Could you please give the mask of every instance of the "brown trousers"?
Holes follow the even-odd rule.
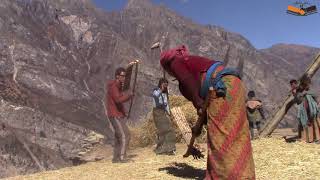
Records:
[[[114,149],[113,156],[113,160],[122,160],[126,158],[126,155],[130,140],[130,132],[127,125],[126,124],[126,120],[123,118],[109,118],[111,123],[113,127],[115,132]]]
[[[157,129],[157,137],[158,135],[157,145],[156,149],[153,151],[157,154],[159,154],[171,152],[176,150],[175,144],[176,142],[176,137],[174,129],[171,121],[169,117],[168,117],[163,109],[154,108],[153,111],[153,117],[155,125]]]
[[[306,142],[309,143],[315,142],[320,140],[320,121],[319,119],[315,119],[310,121],[310,125],[309,123],[306,127],[302,127],[302,125],[300,130],[299,128],[299,134],[301,135],[301,139]]]

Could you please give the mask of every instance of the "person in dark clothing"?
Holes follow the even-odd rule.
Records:
[[[253,91],[249,91],[248,94],[248,99],[246,100],[247,116],[249,123],[249,127],[250,131],[251,139],[254,139],[254,126],[256,126],[257,130],[260,131],[260,129],[261,119],[265,120],[265,117],[263,109],[261,100],[257,99],[255,96],[255,92]]]
[[[157,154],[161,154],[174,155],[176,150],[175,144],[176,140],[175,132],[172,126],[172,123],[169,116],[170,115],[170,111],[168,99],[168,82],[165,78],[161,78],[158,83],[158,87],[154,89],[152,94],[153,98],[154,105],[153,112],[153,117],[157,130],[157,134],[158,138],[157,141],[157,145],[154,151]]]
[[[296,96],[298,92],[297,93],[298,85],[298,81],[296,79],[292,79],[291,81],[290,79],[290,83],[289,81],[291,88],[291,92],[294,97],[296,97]],[[298,133],[298,137],[300,140],[301,136],[301,133],[303,129],[302,125],[300,121],[298,121],[298,128],[297,126],[298,130],[297,128]],[[297,104],[296,107],[298,107]]]
[[[298,135],[301,140],[306,142],[307,143],[313,143],[313,142],[318,144],[320,141],[320,124],[319,115],[318,99],[315,93],[310,90],[311,81],[310,77],[306,76],[303,76],[300,81],[300,83],[295,94],[294,93],[295,102],[298,106],[298,110],[297,117],[299,124],[298,130],[299,134]]]
[[[125,110],[123,103],[128,101],[133,97],[133,93],[122,92],[122,87],[125,80],[126,73],[125,69],[120,67],[116,70],[115,75],[115,80],[112,80],[107,83],[106,104],[107,106],[106,113],[114,129],[115,133],[114,151],[112,163],[125,162],[129,161],[126,156],[127,151],[130,139],[130,133],[126,123],[127,120],[125,119],[126,115]]]

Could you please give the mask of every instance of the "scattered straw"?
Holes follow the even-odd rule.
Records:
[[[256,173],[260,179],[320,179],[320,145],[316,144],[309,144],[302,142],[291,143],[287,143],[282,139],[276,139],[270,138],[268,139],[261,139],[253,142],[254,150],[254,156],[256,168]]]
[[[186,149],[186,144],[177,144],[177,156],[157,156],[153,153],[151,145],[153,145],[156,135],[156,131],[152,117],[152,112],[150,112],[145,120],[140,126],[130,126],[132,137],[130,154],[132,155],[135,162],[123,164],[111,164],[111,156],[102,161],[90,163],[75,167],[70,167],[54,171],[49,171],[26,176],[18,176],[10,179],[13,180],[21,180],[19,179],[32,180],[43,179],[47,180],[56,179],[63,180],[110,179],[203,179],[206,167],[206,159],[200,160],[194,160],[191,158],[181,158]],[[302,142],[292,143],[286,143],[283,139],[271,138],[253,140],[253,148],[257,179],[270,180],[297,180],[320,179],[320,145],[316,144],[307,144]],[[171,96],[171,107],[178,106],[182,108],[189,123],[192,124],[196,121],[196,112],[191,103],[181,97]],[[205,142],[205,129],[200,141]],[[176,128],[178,140],[181,135]],[[202,147],[207,147],[203,143]]]
[[[18,176],[9,180],[38,180],[42,179],[49,180],[53,179],[66,180],[79,180],[94,179],[98,180],[111,179],[183,179],[187,178],[192,179],[201,179],[204,175],[206,167],[206,159],[200,160],[194,160],[191,158],[182,158],[182,154],[186,151],[186,144],[177,144],[177,156],[158,156],[153,153],[151,147],[143,148],[138,148],[130,151],[130,154],[136,156],[132,158],[135,162],[123,164],[112,164],[109,159],[97,162],[85,164],[80,166],[61,169],[60,170],[44,172],[26,176]],[[319,179],[320,175],[320,145],[314,144],[306,144],[301,142],[295,143],[287,143],[282,139],[267,138],[253,141],[253,146],[256,171],[256,175],[257,179],[266,180],[309,180]],[[207,146],[203,143],[203,147]]]

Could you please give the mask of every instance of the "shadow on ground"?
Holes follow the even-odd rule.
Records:
[[[294,143],[299,140],[299,137],[297,136],[289,137],[289,138],[285,136],[283,137],[287,143]]]
[[[173,163],[168,166],[169,167],[159,168],[159,171],[166,171],[167,173],[177,177],[185,178],[200,179],[204,179],[205,175],[205,170],[203,169],[196,168],[185,163]]]
[[[137,157],[137,154],[131,154],[126,157],[130,159]]]

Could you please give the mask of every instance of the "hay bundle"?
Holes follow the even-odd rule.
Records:
[[[156,136],[157,138],[156,131],[152,113],[150,111],[144,120],[143,119],[141,124],[137,125],[132,125],[131,124],[130,129],[132,136],[131,140],[130,147],[134,148],[139,147],[144,147],[155,144]],[[190,126],[191,126],[195,123],[197,119],[197,115],[196,110],[193,106],[191,102],[181,96],[170,96],[170,107],[180,107],[184,113],[185,116]],[[177,142],[182,142],[182,135],[175,123],[174,127],[176,134]],[[203,132],[197,140],[197,142],[205,142],[206,140],[206,129],[204,129]]]
[[[149,145],[155,144],[156,134],[156,128],[153,121],[152,112],[149,112],[145,119],[143,119],[141,124],[129,125],[129,127],[131,134],[130,148],[143,147],[145,147]]]

